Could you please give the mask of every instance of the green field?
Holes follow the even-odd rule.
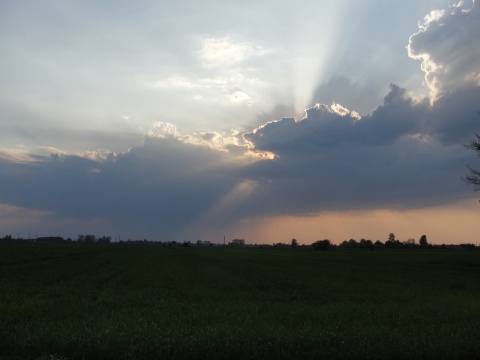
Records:
[[[167,247],[151,245],[130,245],[34,244],[0,243],[0,359],[250,359],[292,359],[299,358],[332,359],[356,358],[363,359],[455,359],[480,358],[480,252],[463,250],[347,250],[315,251],[308,249]]]

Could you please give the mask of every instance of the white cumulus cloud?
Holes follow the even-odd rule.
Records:
[[[478,40],[480,36],[480,9],[476,2],[471,2],[471,7],[462,2],[445,10],[436,10],[427,15],[420,25],[419,31],[410,37],[408,48],[409,56],[422,61],[422,69],[425,73],[425,80],[431,91],[432,100],[469,82],[480,85],[480,48]]]

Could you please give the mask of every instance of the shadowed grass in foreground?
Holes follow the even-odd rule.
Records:
[[[480,345],[475,336],[480,329],[480,253],[473,251],[402,250],[390,251],[356,251],[342,250],[317,252],[300,249],[285,250],[252,248],[188,248],[155,246],[54,244],[0,244],[0,359],[152,359],[209,358],[213,359],[294,358],[394,358],[403,359],[426,358],[453,359],[480,357]]]

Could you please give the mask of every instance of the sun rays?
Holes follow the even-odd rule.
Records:
[[[222,220],[226,222],[244,201],[250,196],[257,186],[257,182],[250,180],[244,180],[239,183],[231,190],[222,197],[206,211],[193,222],[188,228],[188,233],[192,229],[205,229],[214,224],[218,225]]]

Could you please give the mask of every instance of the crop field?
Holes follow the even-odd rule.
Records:
[[[480,358],[480,252],[473,250],[346,250],[314,251],[310,249],[165,247],[154,245],[134,245],[36,244],[0,243],[0,359],[292,359],[348,359],[455,359]]]

